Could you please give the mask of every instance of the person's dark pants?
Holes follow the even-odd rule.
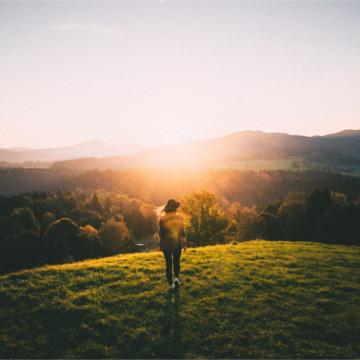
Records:
[[[166,265],[166,274],[169,285],[171,285],[173,280],[173,273],[172,268],[174,271],[174,276],[179,278],[180,268],[181,246],[178,246],[174,248],[168,247],[169,248],[164,248],[163,251],[165,257]]]

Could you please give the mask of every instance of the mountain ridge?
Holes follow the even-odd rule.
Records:
[[[68,146],[42,149],[25,149],[21,148],[9,149],[0,149],[0,167],[46,167],[87,170],[100,169],[98,170],[143,167],[160,167],[164,168],[181,167],[194,167],[198,168],[211,167],[236,167],[247,162],[284,162],[288,165],[293,162],[303,163],[307,166],[317,165],[348,167],[360,167],[360,130],[348,130],[321,136],[314,136],[294,135],[280,132],[246,131],[241,131],[214,138],[195,140],[185,144],[167,145],[152,147],[146,147],[135,144],[119,145],[114,145],[98,139],[91,139],[78,144]]]
[[[308,164],[323,164],[331,166],[360,166],[360,137],[354,136],[314,136],[292,135],[284,133],[269,133],[257,131],[245,131],[230,134],[220,137],[210,139],[196,140],[186,144],[162,146],[141,150],[131,154],[98,159],[91,157],[84,159],[77,159],[54,163],[53,168],[73,168],[85,170],[100,169],[98,170],[143,167],[235,167],[240,163],[248,161],[273,161],[286,160],[287,162],[298,161]]]
[[[120,155],[127,154],[138,151],[144,148],[144,146],[134,144],[114,145],[98,139],[91,139],[77,144],[66,146],[34,149],[30,148],[24,148],[20,147],[14,148],[0,148],[0,162],[20,163],[41,161],[42,162],[46,162],[66,160],[77,158],[82,158],[91,156],[96,157],[103,157],[113,155]]]
[[[335,133],[332,133],[325,136],[329,137],[360,137],[360,130],[348,129],[346,129]]]

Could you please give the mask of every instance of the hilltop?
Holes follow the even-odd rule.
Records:
[[[360,137],[360,130],[346,129],[335,133],[329,134],[326,136],[331,137]]]
[[[251,241],[237,245],[223,245],[189,249],[183,258],[182,287],[177,293],[167,293],[164,277],[162,253],[157,252],[123,255],[96,260],[24,271],[0,277],[0,358],[23,358],[124,357],[141,358],[146,357],[279,358],[360,358],[360,348],[358,337],[360,330],[360,273],[360,247],[336,246],[313,243]]]

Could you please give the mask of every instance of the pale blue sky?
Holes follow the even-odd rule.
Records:
[[[278,131],[308,135],[323,134],[346,128],[360,128],[360,2],[331,1],[304,2],[176,1],[148,1],[116,1],[0,2],[0,147],[17,146],[43,147],[70,144],[96,137],[114,143],[134,143],[157,144],[185,141],[196,138],[208,138],[242,130]]]

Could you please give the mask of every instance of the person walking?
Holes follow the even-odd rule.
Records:
[[[163,253],[165,258],[167,279],[170,289],[178,288],[180,284],[179,276],[180,272],[180,260],[182,248],[185,252],[187,248],[186,234],[185,234],[183,217],[176,212],[181,203],[171,198],[167,203],[163,210],[164,215],[160,217],[159,226],[160,249]],[[174,273],[174,281],[173,278],[173,271]]]

